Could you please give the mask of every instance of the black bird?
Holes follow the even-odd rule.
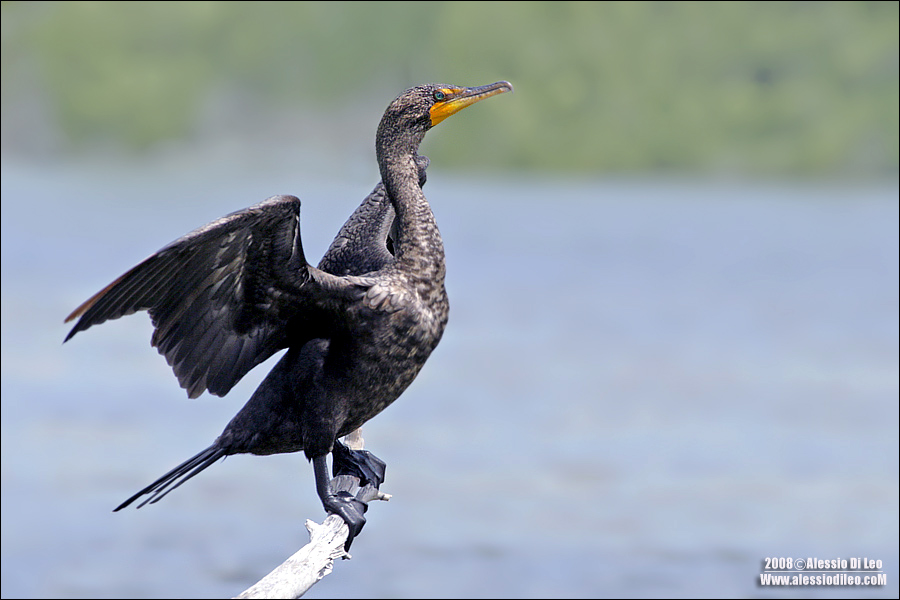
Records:
[[[151,343],[164,355],[191,399],[206,391],[223,397],[249,370],[283,348],[288,350],[212,445],[120,504],[118,511],[146,494],[151,504],[224,456],[241,453],[264,455],[302,451],[313,464],[318,494],[326,511],[340,515],[350,526],[347,548],[364,524],[365,505],[346,494],[331,492],[326,457],[334,450],[334,471],[351,471],[377,486],[383,479],[384,463],[365,452],[348,451],[338,441],[387,407],[407,388],[441,338],[448,318],[443,244],[432,211],[422,191],[428,159],[416,153],[427,131],[445,118],[482,99],[514,89],[506,81],[470,88],[439,84],[422,85],[407,90],[389,104],[376,133],[376,153],[382,180],[343,226],[317,268],[306,263],[299,230],[300,201],[295,196],[277,196],[203,226],[173,242],[128,271],[75,310],[65,321],[80,318],[65,340],[90,327],[141,310],[148,310],[154,327]]]

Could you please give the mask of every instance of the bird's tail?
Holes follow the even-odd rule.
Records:
[[[149,494],[150,496],[136,507],[140,508],[149,503],[156,503],[173,490],[226,455],[226,450],[214,444],[200,453],[176,467],[145,488],[139,491],[116,508],[114,512],[118,511],[128,506],[142,496]]]

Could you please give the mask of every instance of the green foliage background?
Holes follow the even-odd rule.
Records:
[[[517,93],[441,132],[445,139],[430,155],[448,164],[603,173],[644,172],[735,173],[745,175],[895,175],[898,170],[898,2],[523,2],[335,2],[2,2],[2,103],[4,153],[86,152],[100,145],[134,151],[153,149],[170,140],[199,138],[206,127],[237,127],[234,114],[219,123],[208,116],[217,96],[239,98],[241,119],[264,113],[322,114],[322,123],[339,124],[369,140],[386,103],[406,86],[433,81],[473,86],[505,78],[514,83]]]

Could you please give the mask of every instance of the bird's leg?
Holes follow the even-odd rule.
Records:
[[[330,484],[332,480],[328,477],[327,455],[320,455],[312,459],[316,483],[317,493],[326,511],[340,516],[347,524],[349,528],[348,537],[344,547],[348,551],[354,538],[359,534],[366,522],[364,514],[367,509],[367,504],[357,499],[347,491],[340,491],[335,493]]]

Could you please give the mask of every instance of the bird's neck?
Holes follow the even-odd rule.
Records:
[[[443,243],[433,213],[419,183],[419,170],[415,160],[415,152],[397,155],[381,156],[380,160],[382,179],[396,214],[397,236],[395,264],[418,278],[435,283],[443,283],[445,271]]]

